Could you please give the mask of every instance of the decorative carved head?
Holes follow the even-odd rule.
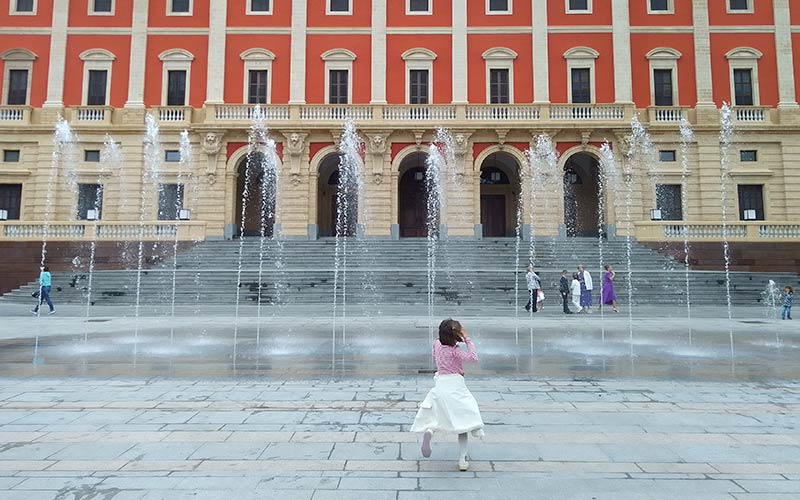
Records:
[[[221,148],[222,134],[214,132],[208,132],[204,135],[203,140],[201,145],[204,151],[208,154],[214,154],[218,153]]]

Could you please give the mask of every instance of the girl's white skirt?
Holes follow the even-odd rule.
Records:
[[[434,379],[435,384],[421,403],[410,432],[440,431],[452,432],[460,434],[470,432],[475,436],[482,436],[484,426],[476,400],[467,387],[463,376],[456,374],[447,374],[443,375],[435,374]]]

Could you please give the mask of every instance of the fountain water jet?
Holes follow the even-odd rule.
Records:
[[[180,219],[180,212],[183,208],[184,202],[184,194],[185,188],[181,181],[184,175],[188,175],[188,169],[191,168],[192,152],[188,130],[183,130],[180,135],[179,148],[180,159],[179,160],[179,170],[177,178],[179,188],[176,195],[174,208],[175,212],[174,215],[176,219]],[[171,307],[170,344],[174,343],[175,307],[177,270],[178,265],[177,261],[179,241],[179,227],[176,225],[175,235],[173,243],[172,262]]]
[[[732,110],[729,104],[724,102],[720,112],[720,139],[721,165],[720,188],[722,223],[723,253],[725,270],[726,300],[729,329],[731,363],[733,363],[735,353],[734,348],[734,338],[732,322],[732,306],[731,295],[729,229],[728,224],[728,184],[730,180],[730,159],[729,154],[735,133]]]
[[[681,208],[683,221],[686,221],[688,216],[688,191],[689,169],[689,161],[688,156],[690,143],[694,141],[694,133],[689,122],[685,118],[681,118],[680,125],[680,133],[681,141],[680,145],[681,155]],[[689,346],[692,346],[693,338],[691,319],[690,276],[690,250],[688,225],[685,222],[682,227],[684,255],[685,283],[685,287],[687,318],[688,340]]]
[[[427,195],[426,201],[427,211],[426,219],[427,237],[427,277],[428,320],[429,339],[432,345],[434,338],[434,302],[436,278],[436,251],[440,236],[439,231],[440,216],[444,205],[444,191],[442,175],[447,166],[446,156],[442,154],[442,147],[438,144],[434,143],[429,146],[429,152],[426,162],[425,183]]]
[[[601,288],[599,309],[601,317],[601,341],[605,344],[605,309],[603,301],[602,285],[604,278],[604,241],[607,237],[605,220],[606,216],[606,203],[605,198],[606,194],[605,190],[607,186],[615,186],[617,181],[616,160],[610,145],[608,142],[604,142],[600,149],[598,189],[598,250]]]

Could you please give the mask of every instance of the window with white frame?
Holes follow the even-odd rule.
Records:
[[[405,63],[406,85],[406,103],[411,104],[429,104],[432,102],[433,78],[433,63],[438,55],[426,48],[414,48],[406,51],[401,56]]]
[[[89,0],[89,15],[114,15],[114,0]]]
[[[486,69],[486,87],[487,91],[486,102],[493,104],[508,104],[514,102],[513,93],[513,64],[518,55],[515,51],[507,48],[493,48],[483,52],[482,57],[485,61]]]
[[[486,0],[486,13],[491,15],[492,14],[512,14],[512,0]]]
[[[323,53],[321,57],[325,63],[325,102],[329,104],[347,104],[352,102],[352,88],[351,81],[353,62],[357,57],[354,53],[345,49],[333,49]]]
[[[727,0],[726,4],[727,12],[730,13],[753,13],[753,0]]]
[[[111,77],[113,62],[116,59],[114,54],[104,49],[91,49],[79,54],[84,65],[83,74],[82,105],[98,105],[103,106],[108,105],[108,100],[110,93]]]
[[[677,63],[682,55],[679,51],[671,48],[660,47],[647,52],[646,57],[649,61],[651,80],[650,88],[651,90],[651,105],[656,106],[674,106],[678,105],[678,67]]]
[[[758,155],[756,150],[740,150],[740,162],[757,162]]]
[[[647,0],[648,14],[659,14],[674,13],[674,8],[673,4],[674,0]]]
[[[191,70],[191,66],[194,56],[188,51],[181,49],[171,49],[160,54],[159,58],[162,62],[162,105],[173,106],[186,106],[189,101],[189,97]]]
[[[327,14],[332,15],[347,15],[352,14],[351,0],[327,0]]]
[[[247,14],[263,15],[272,13],[272,0],[247,0]]]
[[[265,49],[257,48],[253,48],[241,53],[240,57],[244,63],[244,90],[245,102],[252,104],[267,104],[271,102],[271,91],[272,61],[276,58],[273,53]]]
[[[158,212],[157,216],[158,220],[179,220],[180,211],[184,206],[184,188],[183,184],[170,184],[159,184],[158,195]]]
[[[11,49],[0,54],[0,58],[4,63],[3,88],[2,103],[5,105],[28,105],[30,101],[33,63],[37,56],[33,53],[24,49]]]
[[[411,15],[423,15],[432,13],[432,8],[431,4],[433,0],[406,0],[406,14]]]
[[[759,105],[758,67],[758,61],[763,55],[760,51],[747,47],[740,47],[730,51],[725,55],[729,63],[732,101],[735,106],[755,106]]]
[[[37,0],[9,0],[10,8],[9,14],[13,15],[35,15],[37,11]]]
[[[167,0],[167,6],[168,4],[167,13],[169,15],[191,15],[192,11],[193,4],[193,0]]]
[[[21,213],[22,189],[22,184],[0,184],[0,209],[7,210],[7,220],[19,220]]]
[[[589,47],[575,47],[568,50],[564,53],[564,57],[567,61],[568,93],[569,102],[577,104],[591,103],[595,102],[595,61],[599,56],[599,52]]]
[[[78,186],[78,192],[76,212],[76,218],[79,220],[100,220],[102,215],[103,197],[103,184],[86,184],[80,183]]]
[[[584,14],[592,12],[592,0],[566,0],[566,12],[571,13]]]

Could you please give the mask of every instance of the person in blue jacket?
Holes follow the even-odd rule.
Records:
[[[35,308],[31,311],[35,315],[39,315],[39,308],[45,301],[49,307],[49,314],[51,315],[55,313],[55,309],[50,297],[51,287],[51,275],[49,271],[49,267],[45,266],[41,268],[41,272],[39,278],[39,283],[40,287],[39,292],[39,301]]]

